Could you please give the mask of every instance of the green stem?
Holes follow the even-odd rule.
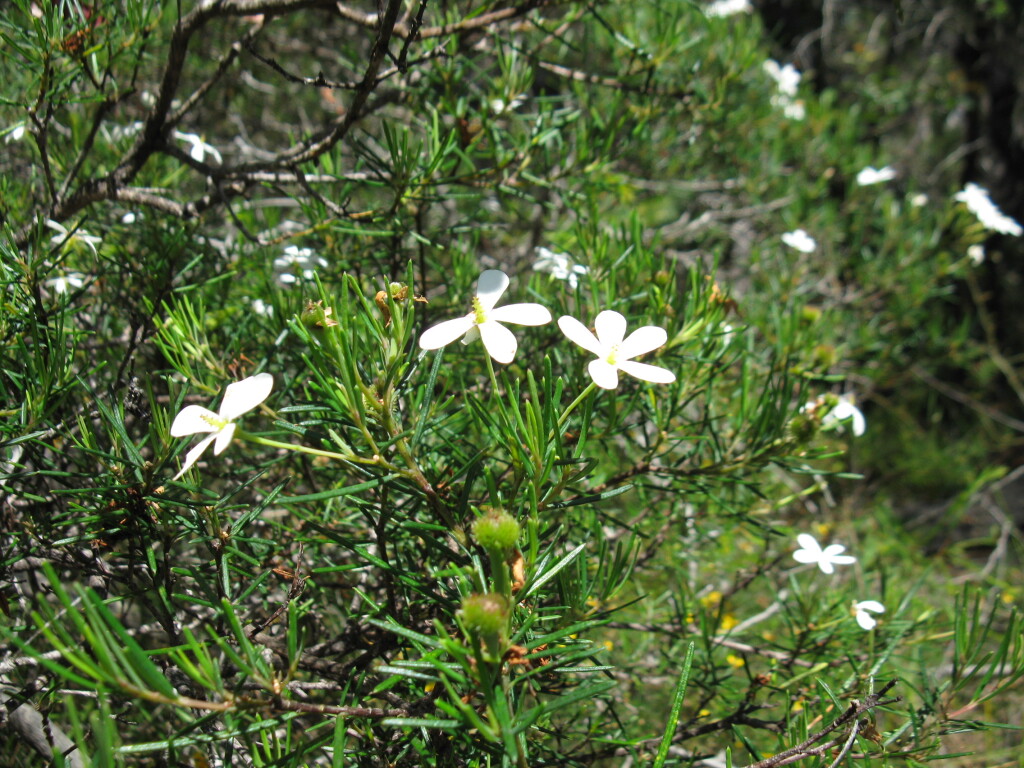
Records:
[[[560,430],[563,427],[569,416],[597,387],[596,383],[592,381],[581,393],[564,411],[559,418],[557,424]]]
[[[504,554],[500,549],[494,548],[487,548],[487,552],[490,560],[492,573],[494,584],[494,591],[500,594],[511,602],[511,582],[509,576],[509,568]]]
[[[354,463],[388,466],[387,462],[377,454],[371,458],[363,458],[350,453],[345,454],[323,450],[297,444],[286,443],[251,434],[237,428],[234,436],[249,442],[269,447],[283,449],[315,456]]]

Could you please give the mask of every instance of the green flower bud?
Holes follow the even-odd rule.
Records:
[[[492,510],[483,516],[476,519],[472,525],[472,529],[475,540],[483,547],[488,550],[496,550],[503,554],[510,553],[517,543],[520,535],[520,526],[513,516],[502,510]]]
[[[308,328],[316,332],[329,327],[338,326],[338,322],[331,317],[333,310],[331,307],[324,307],[322,300],[314,301],[308,300],[300,316],[303,324]]]
[[[468,595],[463,600],[460,614],[464,625],[471,633],[478,634],[489,640],[495,640],[503,634],[507,624],[508,612],[508,602],[502,595],[494,593]]]
[[[808,413],[798,413],[791,420],[788,425],[788,431],[794,441],[801,445],[808,443],[815,436],[819,429],[820,425],[820,421],[812,415]]]

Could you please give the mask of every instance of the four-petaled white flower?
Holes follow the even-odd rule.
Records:
[[[569,316],[562,316],[558,321],[559,327],[568,338],[583,348],[597,355],[598,359],[589,363],[588,372],[598,386],[605,389],[615,389],[618,384],[618,370],[640,379],[656,383],[671,383],[675,381],[675,374],[663,368],[637,362],[631,359],[665,345],[668,336],[664,329],[654,326],[646,326],[639,328],[626,337],[627,322],[623,315],[613,310],[604,310],[595,319],[596,335],[578,320]]]
[[[896,170],[890,166],[886,166],[880,169],[869,166],[861,170],[857,175],[856,180],[858,185],[863,186],[868,186],[889,181],[895,178],[897,174]]]
[[[704,12],[707,17],[727,17],[741,13],[752,12],[754,8],[748,0],[716,0],[704,8]]]
[[[209,433],[187,453],[185,463],[174,478],[176,480],[192,467],[210,444],[214,442],[214,454],[219,455],[230,443],[236,429],[235,420],[260,405],[269,395],[273,386],[273,376],[267,373],[261,373],[227,386],[218,414],[198,405],[189,405],[176,415],[169,432],[175,438],[201,433]]]
[[[541,305],[534,303],[521,303],[495,308],[496,303],[509,285],[509,278],[503,271],[493,269],[484,271],[478,279],[476,294],[472,302],[473,311],[462,317],[436,324],[422,333],[418,345],[425,350],[435,350],[450,344],[461,336],[463,344],[468,344],[477,338],[481,339],[489,355],[498,363],[510,363],[514,358],[518,347],[516,337],[501,323],[511,323],[529,326],[538,326],[550,322],[552,318],[550,311]]]
[[[817,245],[815,240],[803,229],[797,229],[791,232],[784,233],[781,237],[782,243],[803,253],[810,253],[814,251]]]
[[[536,247],[536,259],[533,265],[533,270],[550,274],[556,279],[566,281],[573,290],[577,287],[579,276],[588,274],[588,270],[586,266],[575,264],[567,254],[554,252],[544,247]]]
[[[96,246],[102,243],[102,237],[92,235],[81,229],[70,231],[57,221],[51,220],[47,220],[45,225],[49,228],[59,233],[51,237],[51,244],[55,247],[62,247],[67,244],[82,243],[92,250],[93,254],[97,254],[97,250]]]
[[[82,288],[85,284],[85,275],[75,272],[71,272],[64,275],[50,278],[44,281],[44,285],[53,290],[55,294],[59,295],[67,293],[72,289],[77,289]]]
[[[846,549],[844,545],[832,544],[822,549],[815,538],[808,534],[798,534],[797,541],[801,548],[794,552],[794,559],[801,563],[816,564],[823,573],[830,574],[834,573],[834,565],[840,565],[851,564],[857,560],[854,556],[840,554]]]
[[[872,630],[877,624],[877,620],[868,612],[883,613],[885,609],[884,605],[877,601],[873,600],[868,600],[855,603],[852,607],[857,623],[865,630]]]
[[[997,232],[1016,236],[1020,236],[1024,231],[1020,224],[1012,218],[1003,214],[990,198],[988,192],[982,187],[974,183],[969,183],[953,197],[956,201],[963,202],[985,228]]]
[[[855,437],[862,436],[866,430],[866,421],[862,412],[855,406],[852,395],[845,394],[839,396],[837,403],[828,414],[823,417],[821,425],[825,428],[840,428],[848,421]]]
[[[183,132],[175,130],[173,133],[174,138],[191,144],[189,153],[191,158],[196,161],[202,163],[208,153],[219,164],[223,163],[222,156],[216,148],[206,142],[197,134]]]

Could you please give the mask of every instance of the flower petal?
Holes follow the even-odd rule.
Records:
[[[229,422],[215,435],[214,454],[218,455],[226,449],[232,440],[236,427],[235,422]]]
[[[667,340],[667,333],[664,329],[654,326],[645,326],[635,330],[621,343],[618,356],[618,360],[627,360],[646,353],[663,346]]]
[[[828,574],[834,574],[834,567],[830,561],[822,559],[817,562],[818,566],[823,573]]]
[[[822,552],[822,557],[838,564],[848,564],[856,561],[856,557],[839,554],[847,549],[844,545],[832,544],[824,548]]]
[[[172,437],[182,437],[198,433],[215,432],[220,429],[219,423],[222,417],[199,405],[189,405],[177,414],[169,430]]]
[[[561,316],[558,321],[558,325],[566,337],[584,349],[600,357],[606,357],[608,350],[586,326],[578,320],[570,316]]]
[[[793,555],[794,559],[801,563],[817,563],[819,560],[819,554],[803,549],[794,551]]]
[[[245,413],[251,411],[268,398],[273,386],[273,375],[264,372],[231,384],[226,389],[219,412],[220,418],[225,420],[232,421]]]
[[[476,326],[478,330],[483,343],[488,353],[495,361],[505,364],[509,363],[514,359],[517,349],[517,340],[512,332],[496,321],[489,320]]]
[[[609,390],[614,389],[618,386],[618,369],[601,358],[590,362],[588,366],[588,372],[598,387]]]
[[[854,606],[857,611],[870,611],[878,613],[884,613],[885,609],[884,605],[877,601],[873,600],[867,600],[865,601],[860,601]]]
[[[606,310],[598,314],[595,320],[595,328],[597,337],[605,348],[622,343],[627,325],[625,317],[616,311]]]
[[[217,432],[207,436],[193,447],[186,455],[186,459],[180,471],[174,476],[174,480],[178,479],[193,466],[212,441],[217,437]]]
[[[488,319],[504,323],[512,323],[527,326],[537,326],[549,323],[552,319],[552,315],[546,307],[536,303],[520,303],[499,307],[489,312]]]
[[[801,549],[814,554],[816,559],[822,553],[822,549],[816,539],[810,535],[805,533],[797,535],[797,541],[801,548]]]
[[[509,277],[503,272],[499,270],[485,270],[478,279],[476,295],[485,312],[492,309],[509,285]]]
[[[619,363],[618,368],[622,371],[636,378],[649,382],[666,384],[674,382],[676,378],[672,372],[662,367],[627,360]]]
[[[877,625],[877,621],[868,613],[863,611],[858,611],[855,616],[856,620],[860,627],[866,630],[871,630]]]
[[[474,327],[474,316],[470,314],[463,317],[441,322],[433,326],[422,333],[419,340],[420,349],[431,350],[439,349],[454,341]]]

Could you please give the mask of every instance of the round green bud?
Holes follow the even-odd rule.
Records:
[[[817,433],[821,423],[809,413],[798,413],[791,420],[788,425],[788,430],[793,440],[802,445],[808,443]]]
[[[476,519],[473,524],[472,529],[475,540],[483,547],[488,550],[497,550],[503,553],[508,553],[514,548],[518,541],[520,534],[520,526],[513,516],[504,511],[498,510],[492,510],[483,516]]]
[[[496,637],[501,635],[504,631],[507,623],[508,609],[508,602],[502,595],[495,593],[469,595],[463,599],[462,606],[460,613],[463,623],[470,632],[485,636]]]

